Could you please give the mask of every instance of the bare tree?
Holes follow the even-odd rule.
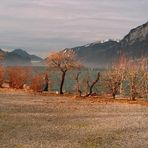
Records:
[[[49,80],[47,72],[45,75],[45,84],[44,91],[48,91],[49,85]]]
[[[144,92],[145,94],[148,87],[147,85],[148,81],[148,76],[147,72],[145,68],[143,59],[142,59],[138,61],[134,61],[134,60],[129,61],[127,69],[127,76],[126,80],[127,78],[130,94],[130,96],[131,100],[135,100],[136,98],[137,97],[144,94]]]
[[[67,71],[74,69],[76,69],[80,67],[80,63],[76,60],[76,56],[74,51],[70,50],[66,50],[64,51],[63,51],[51,54],[48,58],[47,62],[49,66],[51,69],[55,69],[61,71],[61,76],[60,91],[59,90],[60,94],[63,94],[63,87],[65,79],[65,78]]]
[[[114,68],[105,72],[103,76],[104,85],[105,85],[108,90],[109,88],[109,92],[110,91],[113,98],[114,100],[116,96],[119,91],[121,83],[122,83],[123,79],[123,73],[122,69],[119,69],[115,67]]]
[[[86,94],[83,96],[87,97],[91,95],[92,95],[95,84],[96,85],[100,78],[100,72],[98,72],[96,77],[93,81],[94,76],[93,78],[94,73],[90,73],[90,71],[88,70],[85,71],[85,69],[81,69],[73,71],[72,72],[73,78],[75,81],[75,85],[76,93],[80,96],[82,96],[82,93]]]
[[[73,77],[76,82],[76,86],[75,84],[76,88],[76,91],[79,97],[80,96],[82,95],[81,85],[80,78],[81,71],[76,71],[73,73]]]
[[[114,65],[111,70],[106,71],[103,77],[105,86],[109,89],[111,93],[113,98],[115,99],[115,96],[119,93],[121,96],[123,88],[123,83],[124,85],[124,89],[125,93],[130,95],[131,100],[135,100],[135,98],[139,96],[143,96],[146,94],[148,86],[147,81],[148,76],[147,73],[145,63],[143,59],[138,60],[124,59],[121,58],[118,64]]]
[[[93,91],[93,88],[98,81],[99,81],[100,77],[100,72],[98,72],[97,75],[96,79],[91,82],[89,79],[86,81],[88,90],[88,94],[87,92],[86,97],[87,97],[91,95],[92,95]]]
[[[110,69],[106,71],[104,76],[103,77],[105,85],[109,90],[111,93],[113,98],[115,99],[116,95],[119,93],[121,95],[123,95],[123,84],[125,80],[126,71],[128,59],[126,57],[122,52],[122,51],[121,49],[120,54],[118,60],[112,65],[111,69]]]
[[[122,50],[120,52],[119,58],[116,64],[114,64],[113,69],[118,69],[119,72],[120,70],[121,78],[121,82],[119,90],[119,94],[122,95],[123,95],[124,92],[122,91],[124,90],[123,85],[125,78],[127,65],[129,60],[124,54]]]

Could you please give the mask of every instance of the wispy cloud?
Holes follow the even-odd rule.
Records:
[[[148,0],[102,0],[49,0],[1,0],[0,9],[0,35],[1,33],[0,47],[11,48],[22,48],[29,49],[33,52],[43,53],[41,55],[46,55],[50,50],[76,46],[99,40],[104,40],[110,38],[122,38],[130,29],[139,25],[147,21],[148,8],[147,10]]]

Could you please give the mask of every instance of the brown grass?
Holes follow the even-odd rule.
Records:
[[[145,99],[138,98],[134,101],[129,99],[130,98],[120,98],[112,99],[112,97],[108,96],[96,96],[84,97],[86,96],[82,97],[84,96],[79,97],[81,96],[76,96],[72,94],[63,94],[63,95],[52,93],[54,92],[47,93],[49,92],[44,92],[42,93],[38,93],[38,95],[44,96],[48,96],[53,97],[51,96],[60,97],[67,97],[72,99],[76,99],[86,101],[90,101],[92,103],[107,103],[105,104],[110,103],[117,103],[132,104],[137,104],[141,105],[148,106],[148,101],[144,100]]]
[[[16,91],[12,90],[8,92],[8,90],[0,91],[0,147],[3,148],[80,148],[96,148],[94,147],[103,148],[109,148],[111,147],[116,148],[121,147],[148,148],[148,107],[139,104],[128,104],[132,102],[125,100],[115,100],[99,98],[91,98],[83,99],[66,96],[51,96],[33,95],[26,92],[20,91]]]

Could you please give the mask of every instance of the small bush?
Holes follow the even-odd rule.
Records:
[[[43,75],[39,74],[35,76],[34,76],[31,83],[31,89],[35,92],[42,92],[43,91],[44,83],[44,79]]]
[[[0,86],[1,88],[4,81],[5,71],[5,70],[1,65],[0,68]]]
[[[8,71],[8,75],[9,83],[11,88],[22,89],[24,84],[27,83],[28,80],[30,79],[31,71],[29,68],[20,67],[18,66],[14,66],[16,67],[12,67],[8,68],[7,73]]]

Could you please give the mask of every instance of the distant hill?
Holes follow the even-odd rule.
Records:
[[[35,55],[31,55],[25,51],[21,49],[16,49],[11,52],[6,52],[1,49],[0,48],[0,53],[3,54],[3,58],[2,63],[3,65],[8,66],[21,65],[22,67],[22,65],[26,66],[28,65],[32,65],[32,61],[33,63],[34,61],[39,62],[43,60],[43,59]]]
[[[97,42],[89,44],[82,46],[71,48],[71,49],[75,51],[77,55],[77,58],[83,62],[85,64],[89,66],[98,67],[105,67],[110,65],[118,59],[122,52],[126,57],[133,58],[148,57],[148,22],[144,24],[131,30],[121,41],[117,42],[118,41],[109,40],[105,42]],[[68,50],[70,49],[66,49],[64,50]]]

